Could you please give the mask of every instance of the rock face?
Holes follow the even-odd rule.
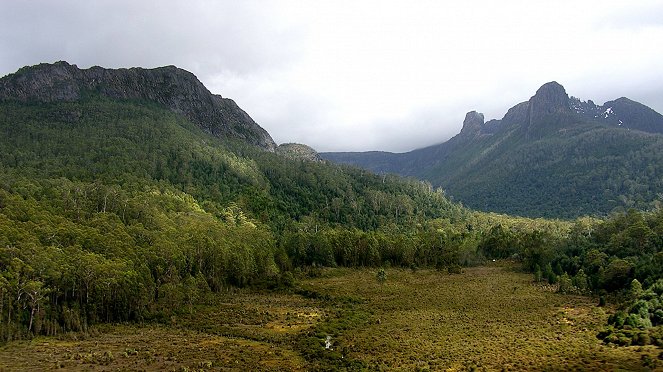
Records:
[[[214,136],[236,138],[269,151],[274,151],[276,146],[271,136],[232,100],[213,94],[191,73],[173,66],[169,66],[152,69],[135,68],[125,69],[107,69],[96,66],[88,69],[81,69],[66,62],[57,62],[53,64],[43,64],[23,68],[15,73],[0,79],[0,100],[15,100],[23,102],[32,102],[77,101],[90,94],[99,94],[113,99],[142,100],[150,101],[164,106],[174,112],[182,115]]]
[[[316,151],[312,148],[306,145],[294,143],[287,143],[279,145],[276,149],[276,153],[282,155],[291,159],[312,161],[321,163],[322,159]]]
[[[569,98],[563,86],[554,81],[545,84],[538,89],[536,93],[528,102],[528,116],[525,124],[526,136],[531,139],[538,139],[551,131],[558,130],[573,121],[570,115],[571,111],[569,107]]]
[[[539,88],[534,96],[529,99],[529,108],[530,122],[547,115],[569,112],[569,98],[563,86],[558,83],[553,81],[545,84]]]
[[[471,111],[467,113],[465,118],[463,122],[463,126],[460,133],[468,135],[478,135],[481,133],[484,122],[484,115],[475,111]]]

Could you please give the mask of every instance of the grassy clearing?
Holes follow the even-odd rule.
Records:
[[[543,287],[532,285],[531,276],[513,271],[508,265],[466,269],[462,275],[443,275],[433,271],[387,270],[387,281],[381,285],[376,278],[376,271],[348,271],[308,282],[310,286],[334,295],[355,295],[366,299],[365,306],[372,310],[371,321],[364,327],[345,334],[337,340],[337,345],[348,357],[364,361],[368,369],[439,370],[453,369],[522,370],[610,370],[618,368],[633,370],[643,369],[643,358],[656,361],[659,350],[653,347],[637,348],[617,348],[601,344],[595,335],[605,322],[607,316],[603,308],[596,307],[592,298],[559,295]]]
[[[320,369],[419,370],[644,370],[663,367],[663,361],[658,360],[661,350],[654,347],[615,347],[602,344],[595,336],[608,315],[591,298],[558,295],[543,287],[533,285],[530,276],[513,271],[511,266],[496,266],[465,269],[464,274],[448,275],[426,270],[417,271],[388,269],[386,282],[380,283],[376,277],[377,270],[334,269],[325,271],[323,277],[304,280],[299,294],[240,291],[219,296],[215,304],[192,308],[193,312],[172,317],[167,325],[118,325],[97,327],[92,334],[39,339],[11,343],[0,348],[0,367],[5,370],[43,370],[57,368],[72,370],[310,370]],[[330,349],[324,349],[327,335],[331,338]]]

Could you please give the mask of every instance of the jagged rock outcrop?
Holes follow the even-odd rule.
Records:
[[[510,108],[504,116],[502,121],[509,124],[523,124],[529,121],[529,101],[525,101],[518,104]]]
[[[545,84],[540,87],[535,94],[529,101],[529,108],[530,122],[534,121],[538,118],[548,115],[569,112],[569,98],[563,86],[554,81]]]
[[[97,66],[87,69],[80,69],[75,65],[60,61],[52,64],[42,64],[23,68],[16,72],[0,79],[0,100],[15,100],[23,102],[32,102],[77,101],[90,94],[98,94],[114,99],[151,101],[164,106],[172,111],[182,115],[214,136],[235,138],[274,152],[276,145],[271,136],[232,100],[211,93],[192,73],[174,66],[169,66],[151,69],[136,68],[122,69],[107,69]]]
[[[570,108],[577,114],[587,119],[623,128],[639,130],[644,132],[653,133],[663,133],[663,116],[647,106],[624,97],[614,100],[606,102],[602,105],[595,104],[592,100],[582,101],[575,97],[569,97]]]
[[[304,160],[317,162],[321,162],[322,159],[317,152],[312,148],[306,145],[294,143],[288,143],[279,145],[276,149],[276,153],[282,155],[291,159],[300,160]]]
[[[471,111],[466,114],[461,131],[460,133],[467,136],[475,136],[481,134],[482,128],[484,124],[484,115],[475,111]]]

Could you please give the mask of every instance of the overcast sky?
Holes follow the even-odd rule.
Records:
[[[174,65],[193,72],[214,93],[233,99],[280,143],[293,142],[306,143],[319,151],[408,150],[442,142],[459,132],[465,113],[474,109],[485,114],[486,119],[501,118],[509,107],[530,98],[543,83],[554,80],[565,86],[568,94],[600,103],[626,95],[663,113],[663,1],[510,1],[342,1],[271,1],[267,0],[207,1],[139,1],[135,0],[69,1],[0,1],[0,77],[13,72],[22,66],[64,60],[84,68],[96,65],[112,68]]]

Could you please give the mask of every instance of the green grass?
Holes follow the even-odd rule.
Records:
[[[595,336],[604,324],[610,310],[598,307],[594,298],[562,295],[552,292],[550,288],[533,284],[529,275],[516,272],[511,265],[498,265],[466,269],[462,274],[450,275],[431,270],[386,269],[387,279],[381,284],[376,277],[377,270],[328,269],[320,278],[301,280],[301,289],[293,293],[238,291],[219,295],[212,304],[194,307],[192,312],[171,317],[167,325],[121,325],[99,326],[89,335],[77,334],[10,343],[0,348],[0,367],[7,370],[40,370],[56,368],[75,370],[305,370],[332,369],[401,370],[643,370],[663,367],[663,361],[659,360],[661,350],[654,347],[619,347],[604,344]],[[325,336],[331,336],[331,350],[325,349]]]

